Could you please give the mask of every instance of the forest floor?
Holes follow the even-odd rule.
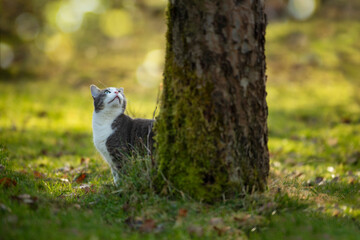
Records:
[[[88,85],[71,86],[64,84],[59,80],[36,80],[24,78],[12,81],[0,81],[0,239],[216,239],[360,239],[360,127],[359,72],[357,68],[360,64],[360,24],[352,22],[314,22],[306,23],[274,23],[269,25],[267,39],[269,126],[269,148],[271,156],[271,167],[268,190],[239,199],[227,199],[214,205],[196,202],[186,196],[182,199],[175,199],[155,194],[152,188],[150,163],[148,158],[131,159],[128,163],[129,174],[125,176],[119,188],[113,186],[110,171],[93,146],[91,129],[92,101]],[[156,92],[141,95],[135,91],[126,93],[132,114],[141,117],[152,117],[156,102]]]

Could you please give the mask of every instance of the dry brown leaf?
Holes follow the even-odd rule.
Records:
[[[250,217],[251,219],[251,215],[250,214],[246,214],[242,216],[235,216],[234,219],[235,221],[241,223],[246,222]]]
[[[7,177],[4,177],[0,179],[0,186],[7,188],[12,187],[17,185],[17,182],[16,181],[11,179]]]
[[[145,219],[143,223],[139,228],[139,232],[140,231],[144,233],[148,233],[152,232],[156,228],[156,224],[155,220],[151,219]]]
[[[216,226],[213,226],[213,229],[217,232],[218,236],[221,236],[230,230],[232,228],[229,226],[224,226],[220,227]]]
[[[87,175],[86,173],[83,173],[79,174],[76,178],[75,176],[74,182],[79,183],[81,183],[86,179]]]
[[[188,210],[183,208],[180,208],[178,212],[178,217],[186,217],[188,212]]]
[[[266,219],[263,216],[257,215],[243,214],[245,215],[235,216],[234,219],[241,227],[247,227],[260,225],[264,223]]]
[[[86,157],[87,158],[83,157],[82,157],[80,161],[81,166],[82,165],[85,165],[87,167],[90,161],[90,158]]]
[[[39,172],[35,170],[34,172],[33,170],[33,173],[35,177],[35,178],[42,179],[46,176],[44,174]]]

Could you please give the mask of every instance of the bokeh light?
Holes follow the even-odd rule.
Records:
[[[164,64],[165,54],[163,50],[159,49],[155,49],[147,53],[147,54],[143,63],[138,67],[136,72],[137,80],[142,86],[149,87],[154,87],[160,84],[162,77],[163,68]]]
[[[50,59],[54,61],[62,64],[66,63],[72,58],[74,49],[73,48],[73,43],[71,39],[67,34],[61,33],[57,33],[48,39],[45,45],[45,51],[47,55]]]
[[[21,13],[16,19],[15,23],[16,31],[19,37],[24,40],[32,40],[36,38],[40,31],[40,26],[38,21],[36,17],[33,15],[29,13]]]
[[[12,63],[14,59],[14,54],[13,50],[11,46],[5,43],[1,43],[0,41],[0,67],[4,69],[8,68]]]
[[[82,22],[83,18],[83,14],[82,14],[73,7],[71,3],[69,3],[60,7],[60,8],[56,16],[56,22],[58,27],[64,32],[68,33],[76,31],[81,27]]]
[[[113,38],[117,38],[131,34],[133,31],[134,24],[133,23],[131,17],[129,13],[123,10],[119,9],[115,9],[107,11],[101,15],[100,22],[100,27],[103,33],[109,37]]]
[[[316,4],[315,0],[289,0],[288,6],[288,10],[289,12],[295,19],[300,20],[305,20],[311,16],[314,12],[316,8]]]
[[[82,24],[85,13],[90,12],[95,12],[99,9],[101,5],[99,0],[71,0],[61,5],[57,12],[56,17],[56,24],[63,32],[68,33],[74,32],[80,29]],[[56,5],[55,10],[56,12]]]

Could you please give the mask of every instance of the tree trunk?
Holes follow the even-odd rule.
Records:
[[[166,192],[175,189],[189,195],[198,200],[211,201],[246,191],[264,190],[269,170],[269,157],[267,145],[267,109],[265,84],[266,80],[265,71],[266,67],[264,50],[266,19],[264,12],[264,0],[170,0],[168,8],[168,26],[166,60],[160,113],[156,122],[157,144],[156,155],[159,173],[156,183],[160,191]]]

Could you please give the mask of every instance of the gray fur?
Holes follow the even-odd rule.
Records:
[[[133,154],[140,154],[142,155],[151,154],[153,147],[153,139],[154,135],[153,128],[154,120],[148,119],[133,119],[123,113],[114,120],[111,127],[114,129],[114,133],[107,139],[106,144],[107,149],[113,159],[113,162],[118,170],[120,170],[123,163],[123,159]]]
[[[121,104],[123,109],[123,113],[116,117],[114,121],[112,122],[111,127],[114,131],[106,140],[106,147],[112,159],[112,161],[117,170],[120,170],[123,163],[123,159],[133,154],[133,153],[142,155],[151,154],[153,150],[154,136],[153,128],[154,120],[148,119],[134,119],[124,114],[127,102],[125,97],[123,88],[119,88],[118,91],[123,97],[123,101]],[[95,112],[98,113],[103,110],[105,106],[104,101],[106,97],[106,89],[100,90],[94,85],[91,86],[91,91],[94,101]]]

